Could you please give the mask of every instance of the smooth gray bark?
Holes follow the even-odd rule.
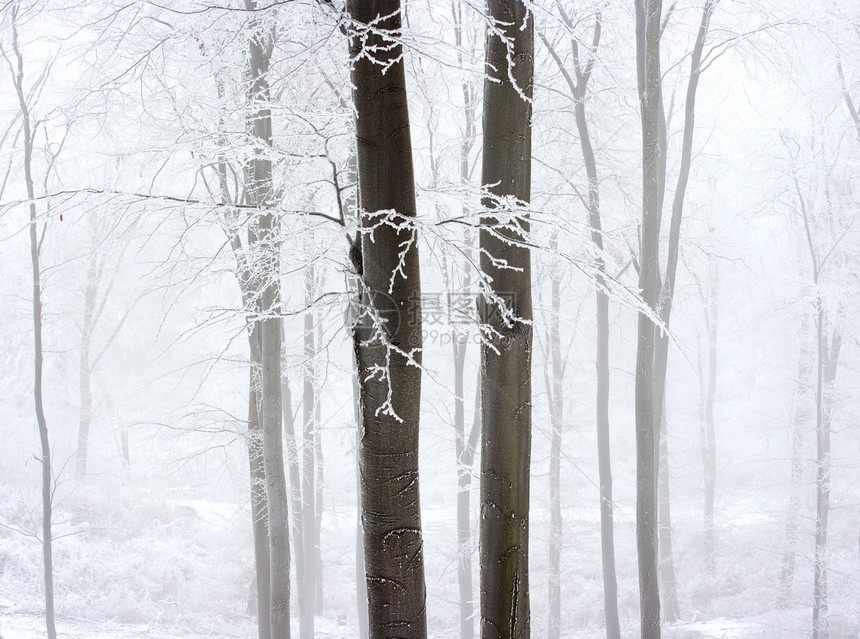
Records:
[[[835,381],[842,342],[841,333],[837,326],[833,326],[819,291],[824,267],[828,257],[822,257],[820,249],[813,234],[809,208],[803,195],[798,179],[795,174],[794,184],[803,219],[806,240],[812,264],[813,284],[816,294],[814,301],[816,316],[816,499],[815,548],[813,563],[812,639],[829,639],[827,550],[831,471],[831,428],[833,405],[833,385]],[[830,255],[835,245],[825,255]]]
[[[92,398],[91,381],[92,371],[90,350],[94,326],[94,317],[96,310],[96,293],[100,276],[99,263],[94,245],[88,264],[87,275],[84,290],[84,311],[81,327],[81,344],[79,360],[79,389],[80,405],[78,438],[76,456],[76,476],[81,477],[87,473],[89,435],[92,416]]]
[[[803,473],[805,432],[809,426],[812,417],[811,402],[812,351],[808,317],[804,317],[800,333],[801,341],[797,376],[792,404],[793,416],[791,431],[792,450],[791,469],[791,481],[786,524],[786,539],[780,574],[777,605],[783,606],[789,603],[793,586],[796,565],[797,541],[801,508],[801,488]]]
[[[698,31],[692,52],[685,102],[685,114],[679,174],[674,195],[670,225],[665,278],[660,291],[659,308],[660,317],[665,327],[669,326],[673,301],[680,242],[680,234],[684,203],[692,162],[696,94],[701,72],[702,56],[711,18],[718,0],[705,0]],[[666,621],[674,621],[680,617],[671,534],[668,455],[668,441],[659,442],[659,449],[665,457],[660,463],[660,482],[662,489],[660,500],[661,519],[660,566],[664,603],[663,614]],[[656,429],[665,440],[667,433],[663,404],[665,395],[669,340],[666,331],[657,330],[654,365],[654,378],[655,416],[659,421]]]
[[[402,47],[399,41],[402,17],[400,0],[347,0],[347,10],[353,21],[349,34],[356,127],[358,178],[361,215],[360,259],[352,260],[361,270],[361,307],[365,310],[353,334],[359,382],[362,425],[359,440],[362,515],[370,639],[397,638],[426,638],[426,601],[420,509],[418,462],[422,337],[419,266],[416,231],[413,222],[416,212],[411,142]]]
[[[455,412],[454,419],[458,490],[457,497],[457,564],[459,599],[460,639],[474,639],[475,616],[472,567],[471,492],[473,468],[480,431],[480,420],[478,412],[468,435],[465,424],[465,397],[464,390],[465,358],[468,341],[452,327],[452,353],[454,364],[454,382]],[[460,183],[465,187],[470,184],[472,171],[471,156],[477,137],[476,106],[478,101],[473,81],[463,80],[461,87],[463,102],[464,125],[459,148],[459,171]],[[463,263],[463,271],[458,283],[459,289],[456,294],[472,294],[472,270],[473,248],[471,230],[467,228],[464,232],[466,259]],[[463,4],[454,0],[452,4],[455,40],[458,51],[458,62],[461,67],[465,64],[462,52],[467,40],[465,30]],[[463,202],[462,213],[465,220],[470,212],[467,204]],[[476,392],[476,409],[479,410],[480,380]]]
[[[660,33],[662,0],[636,0],[637,75],[641,106],[643,193],[641,233],[639,257],[639,287],[643,301],[653,315],[658,313],[660,285],[659,244],[665,181],[665,157],[666,137],[662,101],[662,77],[660,67]],[[658,425],[659,405],[655,400],[654,371],[656,334],[653,319],[641,311],[638,317],[638,334],[635,376],[635,419],[637,458],[636,476],[637,480],[636,531],[639,576],[640,632],[642,639],[660,639],[661,630],[657,535],[657,487],[659,431]]]
[[[248,450],[249,456],[251,491],[251,511],[254,546],[258,631],[259,639],[269,639],[271,635],[271,625],[269,612],[271,607],[270,593],[271,589],[269,541],[268,534],[268,514],[264,460],[264,447],[262,427],[260,420],[261,392],[261,342],[259,328],[255,322],[249,330],[250,366],[249,400]]]
[[[706,393],[704,398],[702,452],[704,475],[704,495],[703,526],[705,542],[706,565],[711,572],[715,569],[715,522],[716,460],[716,446],[714,410],[717,376],[717,357],[718,313],[717,296],[719,276],[717,261],[711,261],[709,268],[708,300],[704,310],[708,345],[708,367]]]
[[[29,107],[24,87],[24,61],[19,45],[17,24],[19,5],[16,1],[11,7],[11,21],[12,49],[15,59],[15,64],[3,53],[12,74],[21,117],[24,146],[24,178],[29,204],[29,232],[32,275],[32,310],[34,345],[34,377],[33,396],[41,449],[41,468],[42,528],[41,535],[46,627],[48,639],[56,639],[54,599],[52,514],[53,481],[50,443],[43,402],[43,342],[42,331],[43,317],[41,277],[41,244],[44,237],[44,228],[40,239],[35,199],[35,189],[32,171],[34,134]]]
[[[523,0],[487,0],[488,17],[496,24],[487,31],[484,93],[482,182],[485,212],[480,231],[481,268],[488,287],[479,309],[487,340],[481,346],[481,402],[482,412],[480,537],[481,593],[481,633],[483,639],[527,639],[530,635],[528,552],[532,385],[531,380],[532,340],[531,255],[525,243],[529,230],[528,216],[520,210],[531,200],[531,126],[534,67],[534,21]]]
[[[249,99],[253,110],[249,122],[251,138],[258,146],[250,162],[249,173],[251,187],[248,191],[250,203],[259,208],[253,247],[260,262],[256,265],[260,270],[259,293],[261,317],[257,322],[260,332],[262,373],[260,414],[263,436],[263,448],[269,528],[270,608],[271,639],[290,639],[290,585],[289,574],[290,556],[288,522],[288,499],[284,466],[282,434],[281,359],[280,252],[279,222],[269,207],[273,198],[272,163],[266,152],[272,145],[272,127],[268,75],[273,48],[272,33],[261,24],[259,10],[255,0],[245,0],[245,8],[251,15],[249,22],[251,33],[248,53],[250,82]]]
[[[549,608],[547,634],[548,639],[559,639],[561,632],[561,561],[563,534],[563,524],[561,506],[561,459],[564,412],[564,364],[561,351],[560,320],[561,306],[561,285],[562,269],[555,267],[551,276],[550,313],[548,334],[550,374],[545,373],[546,388],[549,400],[551,433],[549,478],[550,506],[550,521],[548,551],[548,596]],[[558,252],[558,233],[554,231],[550,240],[550,251]]]
[[[255,569],[253,594],[249,599],[249,607],[256,606],[258,639],[271,639],[270,614],[270,593],[271,589],[268,517],[262,424],[260,419],[262,378],[262,346],[259,324],[253,319],[260,315],[260,303],[257,280],[241,237],[242,225],[241,217],[229,205],[234,202],[230,192],[226,159],[220,154],[216,167],[218,176],[220,203],[226,212],[222,222],[237,264],[236,274],[246,316],[249,350],[248,420],[247,440],[249,463],[251,516],[253,536]],[[290,428],[292,419],[289,385],[284,377],[281,388],[285,422]],[[253,188],[253,174],[250,166],[245,166],[245,196],[247,204],[252,204],[250,194]],[[256,232],[252,228],[247,230],[246,243],[249,248],[256,240]],[[215,76],[219,100],[225,97],[222,78]],[[222,136],[219,141],[223,149],[227,142]],[[224,131],[224,122],[219,122],[220,129]]]
[[[612,481],[609,436],[609,297],[606,291],[606,268],[603,256],[604,244],[600,205],[599,179],[594,151],[586,113],[587,91],[602,33],[602,17],[598,11],[595,21],[590,49],[586,59],[582,61],[577,39],[571,36],[571,47],[573,58],[573,76],[551,43],[541,34],[541,38],[562,74],[574,103],[575,120],[588,184],[587,206],[592,240],[596,248],[595,266],[597,270],[596,287],[596,358],[595,362],[597,387],[596,398],[596,417],[601,524],[601,543],[606,629],[607,639],[619,639],[620,633],[617,598],[617,582],[615,564]],[[562,19],[572,34],[575,25],[563,7],[558,5]]]
[[[299,589],[298,595],[301,639],[313,639],[314,634],[316,583],[316,555],[314,549],[316,534],[315,450],[314,442],[317,426],[315,418],[316,395],[315,382],[315,330],[312,306],[315,293],[315,267],[311,264],[306,267],[305,278],[305,303],[308,310],[304,313],[303,386],[302,406],[303,424],[303,432],[301,452],[301,505],[302,545],[300,549],[303,567],[302,576],[297,580]]]

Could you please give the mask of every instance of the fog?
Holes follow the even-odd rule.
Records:
[[[131,1],[13,0],[0,6],[0,628],[3,639],[259,637],[264,638],[704,638],[860,637],[860,118],[860,4],[851,0],[816,3],[730,0],[429,1]]]

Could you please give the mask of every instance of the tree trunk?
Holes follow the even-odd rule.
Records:
[[[472,567],[471,492],[473,467],[480,427],[480,378],[476,390],[474,420],[467,436],[465,421],[465,400],[464,389],[465,357],[468,341],[463,339],[464,335],[452,328],[452,352],[455,370],[454,376],[455,414],[455,450],[457,465],[458,490],[457,499],[457,542],[460,631],[460,639],[473,639],[475,615]],[[463,100],[464,130],[460,140],[459,157],[460,184],[466,189],[471,182],[472,162],[471,154],[477,138],[476,107],[476,85],[471,80],[464,80],[461,84]],[[466,258],[463,262],[464,271],[460,283],[460,294],[472,294],[473,238],[470,228],[465,228],[464,233]],[[454,19],[454,33],[459,65],[464,66],[464,12],[462,3],[452,0],[452,15]],[[465,201],[461,205],[464,219],[470,215],[469,207]]]
[[[835,380],[841,343],[841,336],[835,328],[828,338],[827,327],[828,320],[819,298],[818,323],[818,345],[816,395],[817,450],[816,457],[816,520],[814,566],[813,639],[829,639],[827,564],[827,545],[830,492],[831,458],[831,427],[833,407],[833,385]]]
[[[92,417],[92,402],[91,379],[92,372],[90,351],[93,329],[96,300],[96,281],[98,274],[98,265],[94,247],[88,264],[87,277],[84,292],[84,312],[81,329],[82,337],[79,364],[79,387],[80,405],[78,438],[76,456],[76,476],[80,478],[86,474],[88,461],[88,448],[89,434]]]
[[[595,366],[597,379],[596,402],[596,417],[601,527],[601,547],[604,593],[604,604],[607,639],[620,639],[620,628],[617,598],[617,583],[615,561],[612,481],[610,447],[609,400],[610,375],[609,360],[609,298],[606,290],[604,248],[600,203],[599,183],[596,161],[586,115],[585,98],[592,67],[600,41],[603,21],[598,13],[595,23],[590,57],[583,68],[577,68],[578,83],[572,88],[575,101],[574,112],[588,184],[588,209],[592,240],[597,250],[595,262],[598,273],[596,284],[596,315],[597,325]],[[574,52],[578,58],[578,48],[575,44]]]
[[[22,120],[24,147],[24,176],[29,202],[29,232],[33,289],[32,299],[34,336],[34,401],[41,448],[42,482],[42,524],[43,578],[45,597],[46,630],[49,639],[56,639],[54,603],[52,535],[52,506],[53,484],[50,443],[43,402],[43,356],[41,278],[40,256],[41,242],[39,237],[32,165],[34,133],[31,128],[31,117],[23,86],[24,64],[18,41],[17,21],[19,4],[15,2],[11,9],[12,46],[17,64],[14,74],[14,82]]]
[[[547,635],[548,639],[559,639],[561,631],[561,582],[560,569],[562,548],[563,528],[561,505],[561,462],[563,419],[563,366],[561,350],[560,325],[561,301],[561,271],[556,264],[551,279],[551,290],[549,332],[549,347],[551,378],[547,376],[546,383],[550,407],[551,440],[549,476],[550,498],[550,523],[548,553],[548,591],[549,611]],[[553,253],[558,251],[557,231],[554,231],[550,240],[550,249]]]
[[[783,556],[779,582],[778,605],[785,605],[790,601],[796,562],[797,537],[801,507],[801,489],[803,472],[804,446],[804,435],[811,416],[810,405],[810,378],[812,371],[812,353],[810,352],[809,319],[804,317],[800,335],[802,343],[799,358],[798,372],[793,401],[793,422],[791,432],[792,449],[791,472],[791,483],[786,526],[786,544]]]
[[[670,501],[670,480],[668,462],[667,422],[665,416],[665,407],[662,412],[659,449],[658,508],[659,536],[658,534],[660,568],[661,590],[663,594],[663,619],[668,622],[676,621],[679,617],[679,610],[677,594],[677,581],[673,558],[672,527]]]
[[[259,639],[271,639],[271,628],[269,611],[271,606],[270,594],[271,590],[268,527],[268,515],[264,461],[264,448],[262,426],[260,421],[261,387],[261,339],[258,325],[254,322],[249,329],[250,363],[248,448],[250,469],[251,495],[251,509],[254,545],[258,630]]]
[[[353,22],[350,34],[353,94],[356,117],[357,154],[361,216],[362,315],[353,335],[360,388],[362,426],[359,441],[362,509],[370,638],[426,638],[426,602],[418,478],[419,420],[422,334],[417,233],[412,223],[416,213],[411,143],[402,46],[399,40],[402,18],[400,0],[348,0],[347,7]]]
[[[313,639],[316,586],[316,577],[314,544],[316,539],[315,528],[316,521],[315,492],[315,407],[316,401],[314,360],[315,352],[313,300],[315,293],[315,270],[313,264],[306,266],[305,281],[305,303],[308,310],[304,315],[304,334],[303,397],[302,401],[303,423],[301,479],[302,511],[302,537],[303,543],[301,548],[304,570],[299,586],[300,639]]]
[[[321,529],[323,509],[324,472],[321,433],[320,427],[321,423],[321,404],[317,398],[315,412],[315,421],[317,425],[314,434],[315,474],[315,510],[314,541],[314,560],[316,577],[315,584],[315,613],[321,616],[324,612],[323,589],[323,569],[321,553]],[[317,384],[316,388],[319,395],[319,388]],[[319,339],[317,343],[322,343]]]
[[[356,462],[356,491],[357,517],[355,550],[356,554],[355,570],[356,584],[356,600],[359,635],[359,639],[367,639],[369,632],[367,588],[365,576],[364,550],[363,537],[361,497],[361,479],[359,466]],[[356,451],[358,448],[358,436],[361,427],[359,385],[356,369],[353,373],[353,388],[354,412],[356,431]]]
[[[268,77],[269,65],[273,48],[272,34],[261,25],[256,0],[245,0],[245,8],[252,14],[249,23],[251,31],[249,50],[250,79],[249,98],[253,111],[250,122],[252,138],[260,143],[249,166],[251,203],[259,209],[254,247],[260,260],[262,279],[259,283],[261,319],[256,322],[261,336],[262,387],[261,416],[269,525],[270,605],[271,639],[290,639],[290,603],[288,509],[288,499],[284,467],[282,435],[281,365],[280,232],[277,220],[269,207],[273,196],[272,179],[272,162],[264,151],[272,146],[272,128]]]
[[[315,584],[315,613],[320,615],[324,613],[323,590],[323,569],[321,553],[321,530],[323,507],[324,473],[321,428],[322,424],[320,375],[317,371],[314,380],[314,415],[315,425],[313,442],[315,466],[315,491],[314,502],[315,506],[314,541],[313,549],[316,579]],[[316,343],[319,349],[324,342],[323,325],[320,317],[316,323],[317,334]],[[317,290],[321,289],[323,280],[317,279]],[[316,366],[315,371],[319,370]]]
[[[708,365],[707,390],[704,403],[703,447],[702,451],[704,474],[704,504],[703,523],[705,546],[706,565],[712,573],[715,568],[715,525],[714,520],[716,477],[716,452],[714,410],[717,370],[717,352],[718,318],[717,302],[718,270],[717,263],[712,261],[709,268],[709,292],[708,309],[706,313],[708,341]]]
[[[660,288],[659,265],[659,243],[665,180],[665,123],[663,115],[659,44],[662,0],[636,0],[637,77],[640,96],[642,124],[643,211],[639,257],[639,286],[644,303],[653,314],[657,314]],[[635,410],[637,457],[637,518],[636,529],[639,577],[641,639],[659,639],[661,635],[660,602],[658,574],[657,531],[657,482],[659,433],[654,390],[654,374],[656,333],[653,320],[642,311],[638,318],[638,335],[635,380]]]
[[[291,514],[291,529],[293,537],[293,554],[297,587],[300,589],[303,582],[304,570],[304,554],[302,492],[302,478],[292,405],[292,397],[288,379],[283,369],[286,360],[284,350],[282,347],[282,411],[289,478],[289,490]],[[285,341],[285,334],[282,322],[282,346]]]
[[[459,343],[456,332],[452,331],[452,343],[454,367],[455,419],[455,449],[457,464],[458,491],[457,496],[457,554],[460,624],[460,639],[471,639],[474,635],[474,610],[472,569],[471,516],[470,497],[473,465],[479,428],[479,389],[476,393],[476,412],[471,431],[467,437],[465,427],[464,378],[466,343]]]
[[[530,200],[531,174],[531,124],[534,69],[534,21],[522,0],[487,0],[488,14],[496,29],[487,31],[484,95],[482,187],[487,192],[482,204],[487,210],[480,229],[481,269],[489,286],[479,307],[486,339],[481,348],[481,378],[482,408],[480,553],[481,575],[481,626],[483,639],[527,639],[530,635],[530,614],[528,567],[529,489],[531,440],[531,359],[532,343],[531,256],[525,243],[529,230],[528,217],[521,212]]]

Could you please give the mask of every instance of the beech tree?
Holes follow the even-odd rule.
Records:
[[[0,53],[6,62],[13,82],[21,124],[21,133],[23,140],[23,175],[28,201],[29,221],[28,225],[32,282],[32,310],[34,361],[33,395],[36,419],[41,449],[41,491],[42,511],[41,534],[45,612],[45,620],[48,639],[57,639],[55,617],[54,590],[53,536],[52,532],[54,480],[52,469],[51,445],[44,406],[43,377],[44,371],[42,275],[41,257],[43,244],[47,230],[47,221],[40,221],[37,209],[34,170],[34,147],[39,121],[34,121],[32,112],[34,96],[38,96],[41,88],[50,73],[50,63],[30,86],[25,86],[25,63],[19,40],[18,24],[20,17],[20,2],[12,2],[8,9],[8,19],[11,36],[11,53],[0,44]],[[46,175],[52,170],[49,165]]]
[[[609,418],[609,296],[606,288],[603,227],[600,203],[600,183],[586,109],[589,83],[595,62],[602,32],[602,17],[599,10],[595,16],[590,48],[585,58],[581,56],[573,21],[559,2],[558,8],[563,22],[570,33],[570,42],[573,65],[571,74],[556,49],[540,31],[540,37],[562,75],[574,105],[574,113],[580,148],[587,179],[587,209],[592,241],[596,249],[595,266],[597,271],[596,286],[596,358],[595,362],[597,381],[595,421],[597,430],[598,467],[600,498],[601,539],[605,619],[607,639],[617,639],[621,636],[618,612],[614,539],[612,479],[609,440],[610,429]],[[558,600],[557,608],[551,609],[551,619],[560,619],[560,593],[551,595],[551,606]],[[550,630],[550,637],[558,637],[557,620]],[[559,401],[552,397],[553,404]],[[556,291],[554,282],[553,295]]]
[[[350,22],[349,35],[356,128],[360,229],[351,256],[360,277],[360,308],[364,309],[353,334],[359,387],[361,422],[359,445],[362,516],[370,638],[423,638],[427,636],[424,571],[418,477],[418,448],[422,333],[417,233],[413,223],[416,211],[410,128],[401,37],[402,12],[400,0],[347,1]]]
[[[481,347],[481,479],[480,498],[481,632],[483,639],[526,639],[530,634],[529,581],[528,576],[529,489],[531,446],[531,367],[533,333],[532,324],[531,257],[528,245],[529,221],[525,211],[531,196],[531,120],[534,71],[534,18],[523,0],[487,0],[486,78],[484,84],[482,184],[484,212],[480,231],[480,262],[486,288],[478,310],[486,335]]]
[[[272,146],[272,124],[268,75],[273,49],[272,29],[262,22],[256,0],[245,0],[245,8],[250,13],[249,26],[251,33],[248,53],[249,75],[249,100],[253,110],[249,122],[250,136],[254,143],[254,154],[247,168],[248,197],[251,205],[259,209],[256,220],[252,224],[251,252],[259,261],[255,270],[260,318],[255,323],[254,331],[258,333],[261,369],[259,414],[262,432],[269,549],[269,618],[271,639],[290,639],[290,584],[289,577],[290,555],[288,525],[288,499],[284,469],[282,434],[281,362],[280,239],[279,223],[271,209],[273,200],[272,161],[268,154]]]
[[[652,573],[660,565],[660,577],[668,592],[665,618],[671,621],[679,616],[674,570],[671,560],[671,525],[669,519],[667,448],[664,404],[669,338],[667,333],[675,287],[684,201],[692,160],[696,92],[704,61],[703,52],[711,17],[718,0],[706,0],[691,57],[690,73],[687,85],[680,169],[672,207],[665,273],[661,280],[660,235],[666,179],[666,118],[663,105],[660,63],[660,40],[667,23],[662,17],[662,0],[636,0],[637,72],[642,122],[643,214],[641,226],[639,265],[639,284],[643,300],[659,319],[663,326],[658,326],[643,312],[639,316],[636,380],[637,477],[637,542],[639,559],[641,633],[643,637],[660,637],[660,598],[657,575]],[[662,552],[653,557],[658,536]],[[662,463],[664,476],[657,486]],[[662,491],[662,504],[657,497]],[[661,533],[657,534],[658,521]]]

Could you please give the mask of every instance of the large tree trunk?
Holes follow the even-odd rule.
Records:
[[[12,47],[17,64],[14,74],[14,81],[22,122],[24,145],[24,176],[29,202],[29,232],[33,287],[32,298],[34,337],[34,403],[41,448],[42,482],[41,490],[42,502],[42,524],[43,578],[45,593],[46,630],[49,639],[56,639],[54,603],[52,535],[52,504],[53,484],[50,443],[43,402],[43,356],[41,278],[40,256],[41,242],[39,237],[32,166],[34,133],[31,127],[31,117],[23,85],[24,73],[23,57],[19,48],[17,25],[18,3],[13,3],[11,10]]]
[[[401,34],[401,6],[399,0],[348,0],[347,9],[354,22],[350,34],[350,52],[353,59],[352,78],[355,110],[361,221],[362,316],[354,333],[355,350],[360,388],[362,426],[359,441],[362,507],[370,638],[426,638],[426,604],[418,477],[418,460],[422,335],[417,232],[412,224],[416,213],[411,144]]]
[[[659,265],[659,245],[665,178],[665,123],[663,115],[659,44],[662,0],[636,0],[637,77],[640,96],[642,126],[643,209],[639,258],[639,285],[643,301],[652,314],[657,314],[660,288]],[[635,380],[635,412],[637,456],[637,542],[640,602],[640,627],[642,639],[659,639],[661,631],[657,541],[657,475],[659,434],[657,418],[659,407],[654,394],[655,325],[647,314],[640,312],[638,319],[638,335]]]
[[[250,123],[252,138],[259,143],[249,167],[250,186],[248,190],[251,203],[259,208],[254,248],[259,261],[261,278],[259,282],[261,319],[257,321],[261,340],[262,384],[261,419],[262,425],[269,529],[270,605],[271,639],[290,639],[290,603],[288,509],[288,499],[284,467],[282,435],[281,361],[280,242],[278,222],[270,209],[273,194],[272,181],[272,161],[263,150],[272,147],[272,129],[268,75],[273,46],[271,34],[260,22],[256,0],[245,0],[245,8],[251,12],[249,54],[250,77],[249,98],[253,110]]]
[[[530,201],[531,173],[531,125],[534,66],[534,21],[522,0],[488,0],[488,17],[495,22],[495,29],[487,31],[484,95],[482,186],[488,193],[482,204],[487,209],[480,231],[481,267],[489,286],[480,308],[486,339],[481,348],[482,437],[480,506],[481,624],[483,639],[528,639],[530,632],[528,561],[529,495],[532,390],[531,386],[532,316],[530,249],[524,244],[529,232],[528,217],[519,210]]]

